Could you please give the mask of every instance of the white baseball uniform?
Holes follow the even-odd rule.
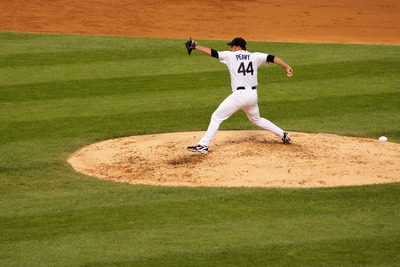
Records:
[[[272,132],[281,138],[283,137],[284,131],[280,128],[268,120],[260,117],[258,105],[257,87],[258,83],[257,78],[257,70],[260,66],[269,64],[267,61],[268,54],[262,53],[252,53],[245,50],[242,50],[233,52],[229,51],[218,52],[217,56],[220,62],[225,64],[228,68],[230,73],[231,79],[232,94],[225,99],[215,111],[212,115],[210,123],[205,136],[200,140],[198,144],[208,147],[214,138],[222,122],[227,119],[237,111],[241,109],[245,111],[250,121],[255,125],[261,128]]]

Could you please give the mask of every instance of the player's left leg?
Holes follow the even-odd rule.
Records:
[[[285,137],[284,136],[284,131],[276,125],[270,121],[264,118],[260,117],[259,109],[257,104],[254,105],[252,105],[245,108],[244,109],[249,120],[255,125],[261,128],[272,132],[281,138]]]

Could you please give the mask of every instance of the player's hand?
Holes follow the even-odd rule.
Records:
[[[190,41],[189,39],[185,44],[185,46],[187,50],[189,55],[191,54],[192,50],[195,50],[197,45],[199,44],[194,40],[193,41],[190,37]]]
[[[292,77],[293,73],[293,69],[289,66],[286,68],[286,73],[287,77],[290,77],[288,78]]]

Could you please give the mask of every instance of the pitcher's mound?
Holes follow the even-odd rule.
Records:
[[[324,134],[291,133],[293,144],[285,145],[272,134],[265,131],[219,131],[207,156],[187,151],[186,146],[196,145],[205,132],[194,132],[174,133],[140,136],[135,136],[104,141],[87,146],[77,151],[68,158],[68,162],[79,172],[102,179],[135,184],[171,186],[212,186],[235,187],[319,187],[344,186],[383,183],[400,182],[400,144],[375,140]]]

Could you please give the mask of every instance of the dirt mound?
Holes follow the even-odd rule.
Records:
[[[219,131],[207,156],[186,151],[187,146],[196,144],[205,132],[191,132],[127,137],[99,142],[80,149],[68,158],[68,162],[78,171],[98,178],[134,184],[162,185],[167,186],[214,186],[237,187],[325,187],[400,182],[400,144],[367,139],[324,134],[291,133],[293,141],[291,145],[283,145],[275,136],[263,131]]]

